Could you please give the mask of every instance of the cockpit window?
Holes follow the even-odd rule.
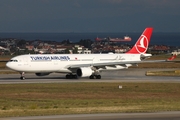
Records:
[[[18,62],[18,60],[14,60],[12,59],[8,62]]]

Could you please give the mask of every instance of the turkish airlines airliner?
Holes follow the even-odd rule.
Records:
[[[101,79],[100,71],[111,70],[116,70],[125,69],[135,64],[141,63],[144,62],[157,62],[155,61],[148,61],[143,59],[153,56],[150,54],[146,54],[147,49],[149,44],[153,28],[146,28],[136,43],[131,50],[126,53],[120,54],[111,54],[113,53],[107,54],[33,54],[21,55],[14,57],[9,61],[7,62],[6,66],[12,70],[20,72],[21,76],[20,79],[25,79],[24,73],[26,72],[30,72],[34,73],[38,76],[44,76],[54,72],[61,73],[66,73],[66,78],[69,79],[75,79],[81,77],[88,77],[91,79]],[[158,62],[162,62],[167,60],[160,60],[162,61],[156,61]],[[171,60],[172,58],[168,59]]]

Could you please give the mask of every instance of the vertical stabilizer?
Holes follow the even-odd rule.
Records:
[[[129,54],[127,53],[131,54],[143,54],[147,52],[145,51],[147,51],[150,40],[152,34],[153,28],[149,27],[151,28],[146,28],[139,38],[138,40],[131,50],[126,53]]]

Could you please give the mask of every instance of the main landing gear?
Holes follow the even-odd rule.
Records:
[[[23,80],[25,80],[25,75],[24,77],[25,73],[26,72],[22,72],[20,73],[21,75],[20,79]]]
[[[93,79],[101,79],[101,75],[92,75],[88,78]]]
[[[66,79],[78,79],[78,76],[75,74],[68,74],[64,77],[66,77]],[[90,78],[88,79],[101,79],[101,75],[92,75],[88,77]]]

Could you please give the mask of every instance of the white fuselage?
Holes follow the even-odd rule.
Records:
[[[140,58],[140,54],[31,54],[33,55],[30,54],[26,55],[21,55],[13,58],[5,65],[8,67],[13,70],[21,72],[62,72],[66,73],[71,72],[68,68],[75,65],[80,65],[89,64],[90,66],[94,64],[94,63],[98,63],[102,64],[103,63],[122,62],[141,61]],[[106,70],[114,68],[117,69],[121,69],[126,68],[126,67],[118,65],[116,67],[112,67],[107,65],[105,65],[99,70]],[[131,66],[131,64],[127,64],[127,68],[129,66]]]

